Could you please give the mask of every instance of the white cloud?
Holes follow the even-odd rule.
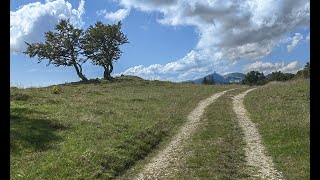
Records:
[[[310,31],[309,33],[306,37],[306,41],[310,41]]]
[[[242,60],[256,60],[270,55],[273,49],[285,35],[299,27],[309,26],[310,22],[310,4],[309,0],[293,0],[287,1],[275,0],[241,0],[237,1],[231,0],[217,0],[213,1],[205,0],[116,0],[124,7],[115,12],[108,12],[105,10],[97,11],[97,15],[104,15],[105,18],[111,21],[115,21],[122,20],[129,15],[130,9],[134,8],[146,12],[160,12],[162,15],[158,22],[164,25],[174,26],[185,25],[194,27],[199,34],[199,40],[196,46],[185,57],[164,65],[157,64],[146,67],[142,66],[132,67],[123,73],[138,75],[144,78],[154,79],[173,80],[178,81],[196,78],[211,72],[216,71],[222,73],[228,71],[231,66]],[[48,30],[52,29],[58,18],[65,18],[70,17],[72,22],[78,26],[83,26],[82,16],[84,12],[84,0],[80,1],[78,9],[73,9],[70,3],[64,0],[57,0],[53,1],[48,1],[44,4],[39,3],[31,3],[21,7],[16,11],[11,11],[10,14],[11,25],[10,30],[10,50],[19,52],[25,49],[24,41],[33,42],[42,40],[43,36],[38,35]],[[292,40],[292,49],[300,40],[293,46],[295,40]]]
[[[301,39],[302,41],[303,37],[300,33],[295,33],[295,35],[292,39],[291,44],[287,45],[288,52],[291,52],[297,45],[300,41]]]
[[[208,62],[207,56],[211,57],[210,61],[219,64],[223,64],[232,65],[233,62],[244,60],[256,60],[270,55],[274,47],[282,40],[285,35],[299,27],[308,26],[310,23],[310,4],[309,0],[293,0],[287,1],[275,0],[242,0],[238,1],[230,0],[217,0],[213,1],[203,0],[119,0],[120,4],[126,8],[135,8],[141,11],[149,12],[154,11],[162,13],[164,15],[157,21],[164,25],[174,26],[187,25],[195,27],[199,35],[199,41],[194,49],[199,55],[194,59],[187,55],[183,58],[172,63],[176,67],[169,74],[172,74],[172,79],[176,78],[186,80],[189,77],[195,76],[192,70],[196,67],[206,69],[212,67],[211,71],[223,71],[226,67],[221,66],[208,66]],[[143,67],[139,66],[134,73],[130,69],[126,71],[137,75],[141,75],[140,71],[150,70],[149,67]],[[185,71],[181,74],[176,68],[183,67]],[[157,74],[157,76],[169,79],[168,75]],[[168,65],[159,65],[165,69]],[[144,77],[148,77],[147,73],[143,73]],[[198,67],[198,63],[203,66]]]
[[[58,20],[62,18],[70,18],[71,23],[76,27],[81,27],[85,24],[82,19],[82,16],[85,12],[84,6],[85,0],[80,0],[79,5],[77,9],[73,9],[71,4],[67,1],[63,0],[56,0],[54,1],[47,1],[43,4],[39,2],[31,3],[24,5],[20,7],[15,11],[10,11],[10,50],[13,52],[21,52],[26,50],[25,41],[31,43],[42,41],[44,40],[44,32],[46,32],[53,29]]]
[[[250,71],[257,71],[262,72],[265,74],[269,74],[275,71],[279,71],[287,73],[295,73],[299,70],[301,69],[301,65],[297,62],[299,61],[293,61],[287,64],[283,63],[285,62],[279,63],[272,63],[268,62],[256,61],[255,63],[249,64],[244,67],[243,70],[246,73]]]
[[[228,66],[226,66],[224,62],[215,60],[215,55],[209,54],[205,52],[193,50],[186,55],[186,56],[181,59],[177,61],[171,62],[164,65],[156,64],[151,65],[146,67],[141,65],[132,67],[125,71],[118,74],[133,75],[142,77],[146,79],[155,79],[162,80],[177,81],[192,80],[214,72],[215,70],[219,73],[228,70]]]
[[[97,11],[98,16],[99,15],[104,15],[104,18],[110,21],[121,21],[126,18],[129,14],[130,13],[130,9],[120,9],[115,12],[108,12],[105,10],[103,10]]]
[[[161,11],[162,9],[166,9],[168,6],[176,4],[178,0],[119,0],[121,5],[122,4],[125,7],[131,7],[144,11],[156,11],[154,10]]]
[[[269,55],[272,48],[283,35],[299,26],[309,24],[309,1],[304,0],[282,1],[260,1],[256,0],[230,1],[214,1],[200,0],[196,1],[190,0],[169,0],[165,1],[155,0],[151,0],[147,2],[138,2],[135,0],[120,0],[123,5],[136,8],[143,10],[148,10],[159,11],[163,13],[163,18],[158,20],[160,23],[174,26],[181,25],[188,25],[195,26],[200,33],[200,38],[196,48],[202,49],[215,47],[217,51],[221,52],[228,59],[235,60],[246,59],[249,52],[258,51],[254,54],[249,55],[249,59],[257,59]],[[234,51],[233,56],[229,57],[230,51]],[[260,49],[268,49],[265,51]]]

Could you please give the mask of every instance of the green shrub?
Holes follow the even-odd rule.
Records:
[[[284,73],[280,71],[274,71],[276,72],[272,72],[271,76],[270,81],[286,81],[292,79],[294,76],[294,74],[288,73]]]
[[[204,77],[202,84],[209,85],[214,85],[215,83],[214,79],[213,78],[211,74],[210,76],[206,77]]]
[[[51,93],[55,94],[59,94],[63,92],[61,88],[62,87],[54,86],[50,89]]]
[[[265,78],[264,74],[257,71],[251,71],[247,73],[242,81],[242,84],[249,85],[263,85],[267,83],[266,76]]]
[[[307,79],[310,78],[310,64],[311,63],[307,62],[303,70],[298,71],[294,77],[294,79],[299,79],[303,78]]]

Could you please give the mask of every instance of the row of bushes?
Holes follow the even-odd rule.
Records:
[[[287,81],[293,79],[310,78],[310,63],[307,63],[303,69],[299,71],[295,74],[289,73],[284,73],[280,71],[278,71],[272,72],[270,76],[266,77],[263,73],[264,72],[255,71],[251,71],[246,74],[241,83],[247,85],[263,85],[271,81]]]

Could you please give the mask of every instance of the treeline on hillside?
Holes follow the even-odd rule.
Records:
[[[308,62],[303,69],[299,71],[295,74],[289,73],[284,73],[280,71],[278,71],[272,72],[270,76],[268,77],[267,77],[262,73],[264,72],[255,71],[251,71],[246,74],[241,83],[241,84],[250,85],[263,85],[271,81],[287,81],[293,79],[310,78],[310,63]]]
[[[31,43],[25,42],[27,45],[27,50],[23,53],[30,56],[30,58],[37,57],[39,63],[44,60],[49,60],[48,65],[52,64],[57,67],[60,66],[73,66],[79,78],[84,81],[88,80],[82,70],[82,65],[89,60],[95,65],[98,65],[104,68],[104,79],[111,79],[111,74],[113,70],[113,62],[118,60],[122,53],[119,46],[128,42],[127,36],[123,34],[121,30],[122,24],[120,20],[117,24],[107,25],[99,21],[93,26],[91,24],[87,30],[85,30],[76,28],[71,24],[69,19],[67,20],[61,19],[58,24],[55,25],[55,32],[49,31],[45,33],[45,43]]]
[[[215,83],[214,79],[213,78],[211,74],[210,76],[206,77],[205,76],[202,82],[202,84],[207,85],[214,85]]]

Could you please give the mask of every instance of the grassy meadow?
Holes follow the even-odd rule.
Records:
[[[256,125],[262,137],[262,141],[273,160],[277,169],[282,172],[284,179],[291,179],[295,180],[310,179],[310,81],[305,78],[286,82],[271,82],[249,93],[244,100],[244,104],[252,120]],[[253,170],[246,166],[245,162],[243,134],[237,123],[236,116],[232,110],[232,97],[244,91],[249,88],[233,90],[220,98],[213,104],[208,107],[203,117],[204,122],[184,150],[188,156],[186,162],[179,168],[178,172],[173,179],[251,179],[249,173]]]
[[[184,123],[189,112],[195,108],[200,100],[204,99],[217,92],[234,87],[217,85],[213,86],[202,86],[183,83],[176,83],[156,81],[148,81],[135,77],[125,76],[114,79],[112,82],[103,80],[93,80],[87,83],[71,83],[49,87],[20,89],[14,87],[10,88],[10,175],[11,179],[111,179],[124,173],[135,163],[146,156],[166,138],[172,136],[177,129]]]
[[[248,112],[250,113],[251,120],[255,123],[262,137],[264,145],[265,145],[270,156],[272,156],[274,162],[277,169],[283,172],[284,179],[292,179],[297,180],[306,179],[310,179],[310,81],[306,79],[300,79],[282,83],[276,82],[272,82],[249,93],[245,98],[244,103]]]
[[[187,157],[172,179],[248,179],[250,170],[245,161],[243,133],[237,122],[236,116],[232,108],[232,97],[248,89],[248,86],[232,85],[195,85],[187,83],[176,83],[160,81],[149,81],[133,76],[122,76],[111,81],[103,80],[91,80],[86,83],[68,83],[49,87],[20,89],[12,87],[10,93],[10,179],[130,179],[159,151],[164,148],[170,139],[187,119],[187,115],[197,106],[198,102],[209,97],[214,93],[233,88],[238,88],[223,95],[207,108],[202,118],[200,127],[186,144],[185,149]],[[258,88],[247,95],[244,100],[245,106],[262,137],[262,141],[273,160],[277,169],[283,173],[284,179],[310,179],[310,80],[300,80],[284,82],[272,82]]]

